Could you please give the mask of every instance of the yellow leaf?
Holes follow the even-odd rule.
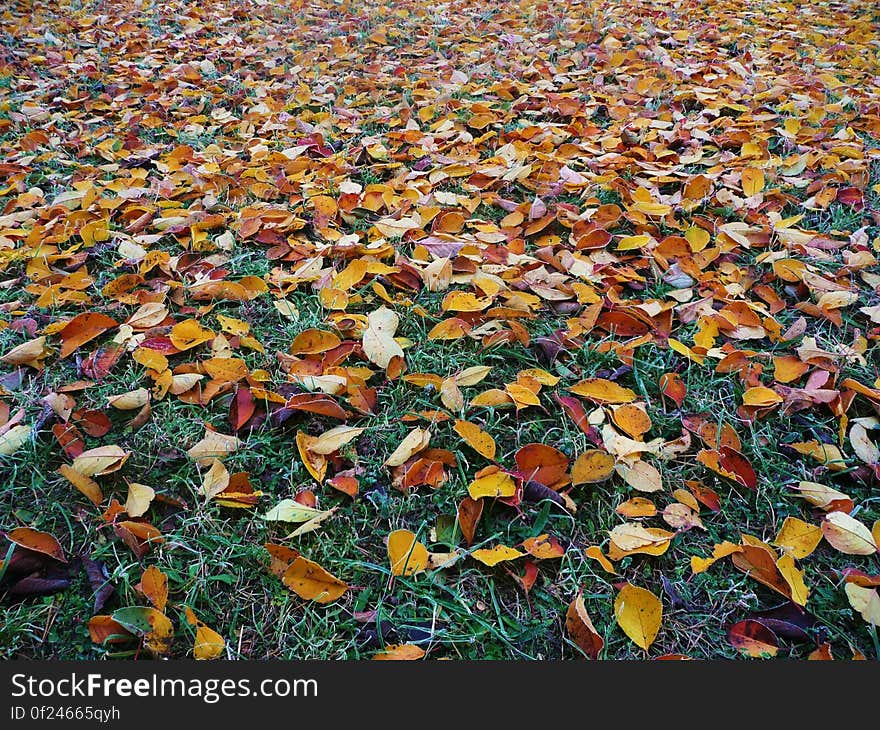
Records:
[[[826,466],[830,471],[840,471],[847,468],[844,457],[840,450],[833,444],[821,443],[815,440],[807,442],[798,442],[789,444],[789,446],[802,454],[807,455]]]
[[[517,376],[519,378],[526,377],[533,378],[543,385],[551,387],[556,385],[560,381],[559,377],[553,375],[545,370],[538,368],[529,368],[519,372]]]
[[[652,426],[652,422],[650,417],[641,404],[630,403],[613,407],[612,414],[612,419],[615,425],[631,437],[637,439],[641,440],[644,434],[648,432]]]
[[[463,410],[465,405],[464,398],[455,378],[451,377],[442,381],[440,389],[440,393],[441,401],[446,408],[454,412],[459,412]]]
[[[867,622],[876,626],[880,626],[880,596],[877,589],[860,586],[854,583],[847,583],[845,587],[845,591],[853,609],[859,612],[863,619]]]
[[[41,371],[43,367],[43,360],[52,352],[45,346],[46,336],[41,336],[21,344],[13,348],[0,358],[0,362],[13,366],[22,365],[27,365]]]
[[[472,448],[478,453],[488,459],[493,460],[496,452],[496,445],[492,437],[478,426],[467,421],[455,420],[454,429],[459,436]]]
[[[325,456],[311,452],[310,447],[317,441],[317,437],[313,437],[301,431],[297,431],[296,440],[298,452],[303,463],[310,475],[318,482],[323,482],[327,468],[327,461]]]
[[[13,454],[17,451],[30,439],[32,430],[31,426],[27,425],[16,425],[0,436],[0,455],[9,455]]]
[[[201,623],[197,627],[193,650],[193,658],[197,660],[210,660],[218,658],[223,655],[225,648],[225,642],[222,636],[212,629]]]
[[[780,573],[788,584],[791,589],[791,596],[793,601],[801,606],[805,606],[810,592],[804,581],[803,572],[795,566],[794,559],[790,554],[785,554],[776,561],[776,565]]]
[[[167,357],[158,351],[142,347],[138,347],[132,354],[132,359],[142,365],[146,368],[161,372],[168,368],[168,362]]]
[[[497,471],[477,478],[469,485],[468,490],[470,497],[475,500],[484,497],[510,497],[514,495],[516,490],[516,486],[514,481],[509,474],[501,471]]]
[[[732,554],[742,552],[742,546],[726,541],[720,544],[716,544],[713,549],[713,555],[709,558],[702,558],[695,556],[691,556],[691,566],[693,573],[697,574],[705,571],[713,564],[719,560]]]
[[[616,621],[623,631],[633,642],[644,650],[648,650],[658,634],[662,620],[662,605],[658,597],[649,591],[628,583],[618,594],[614,603],[614,612]]]
[[[779,547],[796,559],[802,559],[810,555],[818,545],[822,538],[822,530],[819,526],[811,524],[794,517],[787,517],[777,535],[773,544]]]
[[[403,357],[404,353],[399,344],[395,341],[394,336],[399,323],[399,318],[395,312],[383,306],[368,315],[368,326],[364,333],[362,340],[362,345],[364,353],[371,362],[384,369],[386,368],[393,357]]]
[[[484,310],[491,305],[492,300],[488,298],[478,298],[474,293],[459,291],[452,291],[445,296],[441,306],[443,311],[464,312],[475,312]]]
[[[702,251],[710,241],[710,234],[705,230],[696,226],[692,226],[685,231],[685,238],[690,243],[692,251],[697,252]]]
[[[314,442],[309,445],[309,451],[315,454],[326,455],[331,454],[339,450],[344,445],[349,443],[366,430],[365,428],[358,428],[342,425],[331,429],[318,436]]]
[[[530,406],[540,406],[540,400],[537,395],[533,391],[526,387],[517,383],[506,384],[505,389],[507,393],[514,402],[517,410]]]
[[[572,484],[576,486],[582,484],[603,482],[614,473],[615,458],[603,450],[591,449],[579,455],[572,468]]]
[[[339,506],[335,506],[328,510],[320,511],[310,519],[303,523],[289,534],[285,536],[285,539],[291,539],[317,530],[323,522],[330,518],[337,510]]]
[[[455,380],[459,386],[464,387],[475,385],[482,381],[492,369],[490,366],[471,366],[455,376]]]
[[[649,493],[661,491],[663,487],[661,474],[654,466],[644,461],[640,460],[635,462],[630,466],[623,464],[618,464],[616,467],[617,472],[622,476],[627,484],[638,491]]]
[[[620,515],[631,518],[646,517],[651,517],[657,514],[657,509],[655,504],[649,499],[642,497],[633,497],[618,505],[614,510]]]
[[[196,626],[196,634],[193,649],[193,658],[197,660],[210,660],[218,658],[223,655],[225,648],[225,641],[222,636],[210,628],[197,618],[196,614],[187,606],[185,609],[185,616],[188,624]]]
[[[204,437],[187,451],[188,455],[199,463],[204,464],[212,463],[212,459],[222,459],[237,450],[241,442],[237,437],[206,429]]]
[[[422,429],[416,426],[403,440],[395,450],[384,462],[385,466],[393,467],[402,465],[414,455],[428,446],[431,437],[431,433],[429,429]]]
[[[476,550],[471,553],[471,557],[484,564],[491,567],[501,562],[513,560],[522,557],[527,554],[507,546],[499,545],[490,549],[482,549]]]
[[[346,291],[357,285],[367,275],[368,262],[361,258],[356,258],[350,262],[346,268],[334,277],[333,282],[334,288],[342,291]]]
[[[673,338],[669,337],[667,341],[672,350],[684,356],[695,363],[702,365],[705,361],[704,356],[697,354],[690,348],[688,346]]]
[[[668,543],[675,534],[656,528],[645,528],[641,523],[624,523],[623,525],[619,525],[609,531],[610,540],[621,550],[628,551],[651,545]]]
[[[429,558],[426,547],[422,543],[417,541],[415,534],[407,530],[396,530],[388,535],[387,548],[392,575],[411,575],[424,571],[428,564]]]
[[[117,471],[123,465],[130,455],[130,453],[115,445],[107,445],[85,451],[75,458],[71,466],[74,470],[87,477],[99,476]]]
[[[585,549],[585,553],[586,557],[597,561],[606,572],[616,575],[618,575],[613,565],[603,553],[598,546],[591,546]]]
[[[108,405],[120,410],[132,410],[141,408],[150,401],[150,392],[145,388],[139,388],[139,389],[118,395],[108,397]]]
[[[571,392],[599,404],[612,404],[627,403],[635,400],[636,396],[633,391],[606,379],[600,378],[592,378],[581,381],[570,388]]]
[[[221,461],[214,459],[211,463],[211,467],[205,475],[199,492],[205,496],[206,501],[210,500],[226,489],[230,481],[230,476],[228,471]]]
[[[270,521],[277,521],[298,523],[310,521],[314,518],[325,514],[325,512],[302,504],[293,499],[287,499],[282,500],[264,515],[263,519]]]
[[[764,407],[774,405],[783,401],[782,397],[777,394],[776,392],[769,388],[758,386],[747,389],[743,395],[743,404],[747,406]]]
[[[179,350],[187,350],[195,347],[214,338],[216,334],[211,330],[204,327],[195,319],[190,318],[175,325],[171,330],[170,337],[172,344]]]
[[[617,250],[623,251],[639,249],[644,247],[653,240],[650,235],[643,234],[638,235],[623,236],[618,243]]]
[[[639,201],[629,207],[629,211],[635,211],[643,213],[650,216],[664,216],[671,212],[672,209],[670,205],[653,202]]]
[[[813,482],[801,481],[796,487],[800,496],[811,504],[827,511],[836,511],[835,504],[841,502],[848,502],[852,504],[850,498],[846,494],[825,485]]]
[[[72,468],[70,465],[62,465],[57,471],[94,504],[97,506],[103,501],[103,495],[99,486],[95,481]]]
[[[507,406],[515,403],[512,397],[504,390],[494,388],[486,391],[473,398],[470,403],[471,406],[477,406],[494,407]]]
[[[216,381],[232,383],[237,382],[247,377],[249,372],[246,364],[244,360],[238,358],[228,357],[214,357],[202,362],[203,366],[209,376]]]
[[[280,314],[287,319],[296,321],[299,317],[299,312],[295,305],[286,299],[273,300],[273,305]]]

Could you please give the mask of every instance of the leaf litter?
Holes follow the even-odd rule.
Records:
[[[650,3],[639,0],[530,3],[321,2],[242,10],[237,4],[172,2],[117,3],[111,17],[93,3],[35,3],[27,14],[14,5],[0,19],[6,41],[0,66],[0,473],[4,474],[2,596],[12,603],[84,588],[95,615],[74,615],[100,652],[213,659],[236,652],[227,599],[187,591],[180,563],[190,530],[214,531],[301,611],[334,610],[336,633],[351,637],[357,623],[372,625],[369,657],[408,660],[461,654],[436,586],[447,582],[485,613],[479,585],[498,585],[539,626],[535,656],[857,658],[877,651],[880,447],[880,272],[880,106],[875,83],[880,67],[871,3]],[[377,616],[402,601],[432,607],[431,630],[385,629]],[[107,570],[115,551],[129,551],[143,575]],[[722,620],[721,633],[700,639],[700,606]],[[203,554],[198,574],[229,573]],[[21,501],[36,473],[40,504]],[[708,608],[713,590],[741,596]]]

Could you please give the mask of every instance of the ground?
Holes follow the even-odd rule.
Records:
[[[878,454],[880,291],[880,38],[876,3],[601,0],[597,2],[143,2],[13,2],[0,11],[0,525],[9,536],[0,573],[0,656],[24,658],[183,657],[360,659],[382,652],[452,659],[878,657]],[[274,506],[296,497],[312,530],[291,538],[299,523],[264,519]],[[705,569],[699,560],[727,541],[729,554]],[[477,550],[513,548],[500,563]],[[487,480],[502,487],[498,498],[477,491]]]

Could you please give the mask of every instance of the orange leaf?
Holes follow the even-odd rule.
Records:
[[[566,615],[566,630],[573,641],[591,659],[596,660],[604,645],[604,640],[597,632],[586,610],[582,594],[581,593],[570,603]]]
[[[538,443],[531,443],[520,448],[514,455],[518,470],[526,481],[533,480],[551,488],[558,488],[568,483],[567,473],[569,465],[568,457],[559,450],[547,445]]]
[[[150,602],[158,611],[164,611],[167,602],[168,592],[168,580],[167,576],[154,566],[150,566],[144,572],[141,581],[136,587]]]
[[[483,501],[480,499],[474,499],[470,497],[466,497],[462,499],[457,511],[459,526],[465,539],[467,545],[469,546],[473,543],[476,529],[483,511]]]
[[[98,313],[83,313],[76,316],[65,324],[59,333],[63,343],[59,354],[61,358],[65,358],[80,346],[97,337],[109,329],[116,327],[118,323],[108,316]]]
[[[318,603],[324,604],[332,602],[339,598],[348,590],[348,586],[316,563],[301,556],[296,558],[287,569],[282,578],[283,584],[305,600],[312,600]]]
[[[60,562],[66,563],[67,559],[60,544],[53,535],[26,527],[19,527],[5,534],[7,539],[19,546],[48,556]]]

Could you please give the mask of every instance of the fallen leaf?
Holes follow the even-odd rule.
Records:
[[[581,593],[570,603],[566,615],[566,629],[573,642],[591,659],[597,659],[604,646],[604,641],[595,628],[587,612]]]
[[[479,476],[469,485],[468,490],[471,499],[478,500],[484,497],[494,498],[499,497],[510,497],[514,495],[516,491],[516,485],[513,479],[507,473],[497,470]]]
[[[454,429],[465,442],[478,453],[488,459],[494,460],[496,451],[496,445],[492,437],[478,426],[467,421],[455,420]]]
[[[772,630],[755,620],[747,619],[736,623],[729,628],[727,633],[729,642],[741,652],[751,657],[772,657],[778,653],[778,639]]]
[[[401,645],[389,645],[383,650],[373,655],[372,660],[403,660],[410,661],[422,659],[426,653],[421,647],[413,644],[403,644]]]
[[[846,513],[839,510],[827,513],[821,525],[822,533],[826,540],[837,550],[843,553],[855,555],[871,555],[879,550],[873,536],[866,526]]]
[[[20,527],[5,533],[7,539],[19,546],[47,556],[62,563],[68,562],[61,546],[53,535],[26,527]]]
[[[815,549],[821,541],[823,533],[821,527],[807,523],[797,518],[788,516],[784,521],[782,526],[777,534],[773,544],[780,547],[793,557],[797,559],[802,559],[809,556]]]
[[[647,651],[656,638],[662,623],[662,605],[660,601],[654,594],[647,590],[628,583],[618,593],[614,602],[614,610],[615,620],[627,636],[637,645]]]
[[[599,449],[591,449],[579,455],[572,468],[572,484],[576,486],[582,484],[597,483],[607,480],[614,472],[615,459],[609,454]]]
[[[88,477],[105,475],[119,470],[129,457],[130,453],[115,445],[97,447],[83,452],[73,460],[71,468],[82,475]]]
[[[341,597],[349,588],[345,583],[332,575],[316,563],[300,556],[295,559],[286,570],[282,578],[283,584],[305,600],[312,600],[318,603],[324,604],[332,602]]]
[[[471,557],[487,566],[492,567],[501,562],[514,560],[527,554],[507,546],[499,545],[489,549],[479,549],[472,552]]]
[[[387,549],[392,575],[411,575],[424,571],[428,564],[428,552],[424,545],[417,541],[415,534],[407,530],[396,530],[389,534],[387,541]]]
[[[146,513],[155,496],[154,489],[146,485],[133,482],[128,485],[128,495],[124,506],[126,511],[130,517],[139,517]]]
[[[428,429],[422,429],[416,426],[403,440],[387,459],[384,463],[385,466],[393,467],[400,466],[408,460],[415,454],[428,447],[431,437],[431,431]]]
[[[383,369],[387,368],[392,358],[405,356],[403,350],[393,338],[399,323],[399,318],[395,312],[383,306],[368,315],[368,327],[364,333],[362,345],[365,354],[371,362]]]

